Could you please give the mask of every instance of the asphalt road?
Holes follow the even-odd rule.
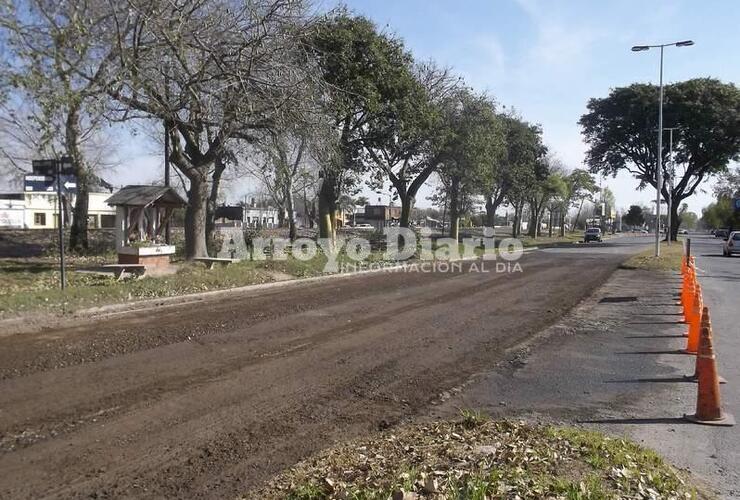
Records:
[[[494,368],[476,375],[450,399],[432,410],[433,418],[450,418],[460,408],[472,407],[496,417],[512,417],[538,422],[585,426],[618,436],[626,436],[657,451],[675,465],[690,472],[695,482],[715,491],[723,498],[740,498],[740,434],[737,427],[718,427],[698,425],[686,421],[682,415],[694,413],[698,386],[683,377],[694,372],[695,357],[679,353],[687,342],[683,335],[687,327],[682,321],[681,307],[675,305],[681,282],[677,273],[662,273],[620,269],[602,286],[564,318],[545,330],[538,340]],[[710,308],[720,375],[729,381],[721,387],[723,409],[740,421],[740,318],[740,257],[722,257],[722,240],[692,233],[692,252],[697,257],[698,281],[702,285],[704,302]],[[573,249],[551,249],[550,253],[571,253]]]
[[[522,273],[468,272],[471,262],[459,273],[384,273],[295,285],[261,292],[236,293],[221,299],[139,311],[28,334],[0,335],[0,498],[149,497],[231,497],[245,492],[274,473],[337,440],[349,438],[422,415],[472,375],[490,368],[566,313],[610,276],[626,255],[646,247],[648,239],[624,237],[605,244],[527,253],[520,261]]]

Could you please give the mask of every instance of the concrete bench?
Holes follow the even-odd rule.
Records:
[[[143,277],[146,271],[146,266],[142,264],[108,264],[101,266],[105,269],[112,270],[117,281],[120,281],[123,277],[124,273],[128,272],[138,277]]]
[[[232,263],[237,261],[236,259],[224,258],[199,257],[198,257],[193,259],[199,262],[203,262],[207,267],[210,270],[214,268],[216,264],[220,264],[225,267]]]

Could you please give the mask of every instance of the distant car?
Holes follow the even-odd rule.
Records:
[[[587,228],[584,233],[584,243],[587,243],[591,241],[602,242],[602,234],[600,228]]]
[[[371,224],[366,223],[362,223],[360,224],[356,224],[354,227],[354,229],[361,230],[373,230],[376,228]]]
[[[734,231],[729,234],[727,239],[724,244],[723,255],[728,257],[734,254],[740,254],[740,231]]]
[[[682,234],[686,235],[690,233],[689,232],[687,229],[682,229],[677,233]]]
[[[649,232],[649,231],[645,229],[641,229],[639,232],[642,234],[648,234]]]
[[[727,239],[730,232],[726,229],[717,229],[714,233],[715,238],[720,238]]]

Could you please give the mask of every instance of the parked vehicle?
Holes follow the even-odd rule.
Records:
[[[714,233],[715,238],[720,238],[727,239],[730,232],[726,229],[716,229]]]
[[[724,244],[723,255],[728,257],[734,254],[740,254],[740,231],[734,231],[729,234],[727,239]]]
[[[584,243],[587,243],[591,241],[602,242],[602,233],[600,228],[587,228],[584,233]]]
[[[372,224],[364,223],[359,223],[361,224],[356,224],[353,228],[357,230],[366,230],[364,231],[370,230],[374,230],[375,228]]]
[[[689,231],[686,229],[681,229],[677,232],[680,234],[687,235],[689,234]]]

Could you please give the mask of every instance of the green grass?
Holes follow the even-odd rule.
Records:
[[[293,467],[275,478],[259,491],[249,493],[245,498],[289,498],[308,500],[340,498],[363,499],[385,499],[405,493],[419,494],[422,498],[461,499],[519,498],[525,499],[556,498],[583,500],[637,498],[708,498],[700,493],[654,452],[629,441],[582,429],[545,426],[533,426],[505,421],[490,421],[476,412],[464,409],[462,421],[424,424],[396,429],[381,436],[356,441],[330,449]]]
[[[638,269],[656,271],[680,271],[682,258],[684,254],[683,241],[673,242],[669,247],[665,242],[661,242],[660,257],[655,257],[655,251],[653,247],[632,257],[622,264],[622,268],[627,269]]]
[[[244,286],[294,278],[298,279],[324,275],[327,258],[319,252],[312,260],[304,261],[289,256],[284,260],[241,261],[226,267],[218,266],[210,271],[201,263],[177,263],[178,271],[173,275],[117,281],[110,275],[75,272],[76,269],[95,268],[105,260],[73,257],[66,267],[67,289],[63,294],[60,288],[60,276],[58,263],[52,258],[14,259],[0,259],[0,316],[16,315],[37,311],[68,312],[84,308],[133,300],[168,297]],[[372,264],[383,263],[394,264],[384,260],[383,252],[377,251],[368,256],[367,263]],[[337,258],[339,265],[353,263],[343,252]]]
[[[182,263],[177,273],[165,276],[117,281],[110,276],[75,272],[71,265],[67,270],[67,289],[63,294],[60,288],[60,274],[56,263],[49,261],[25,261],[0,259],[0,274],[3,286],[0,290],[0,315],[16,314],[39,310],[54,311],[58,312],[138,299],[166,297],[276,281],[276,276],[307,277],[321,274],[325,261],[324,257],[317,257],[311,261],[305,262],[290,258],[285,261],[244,261],[209,270],[199,263]]]

